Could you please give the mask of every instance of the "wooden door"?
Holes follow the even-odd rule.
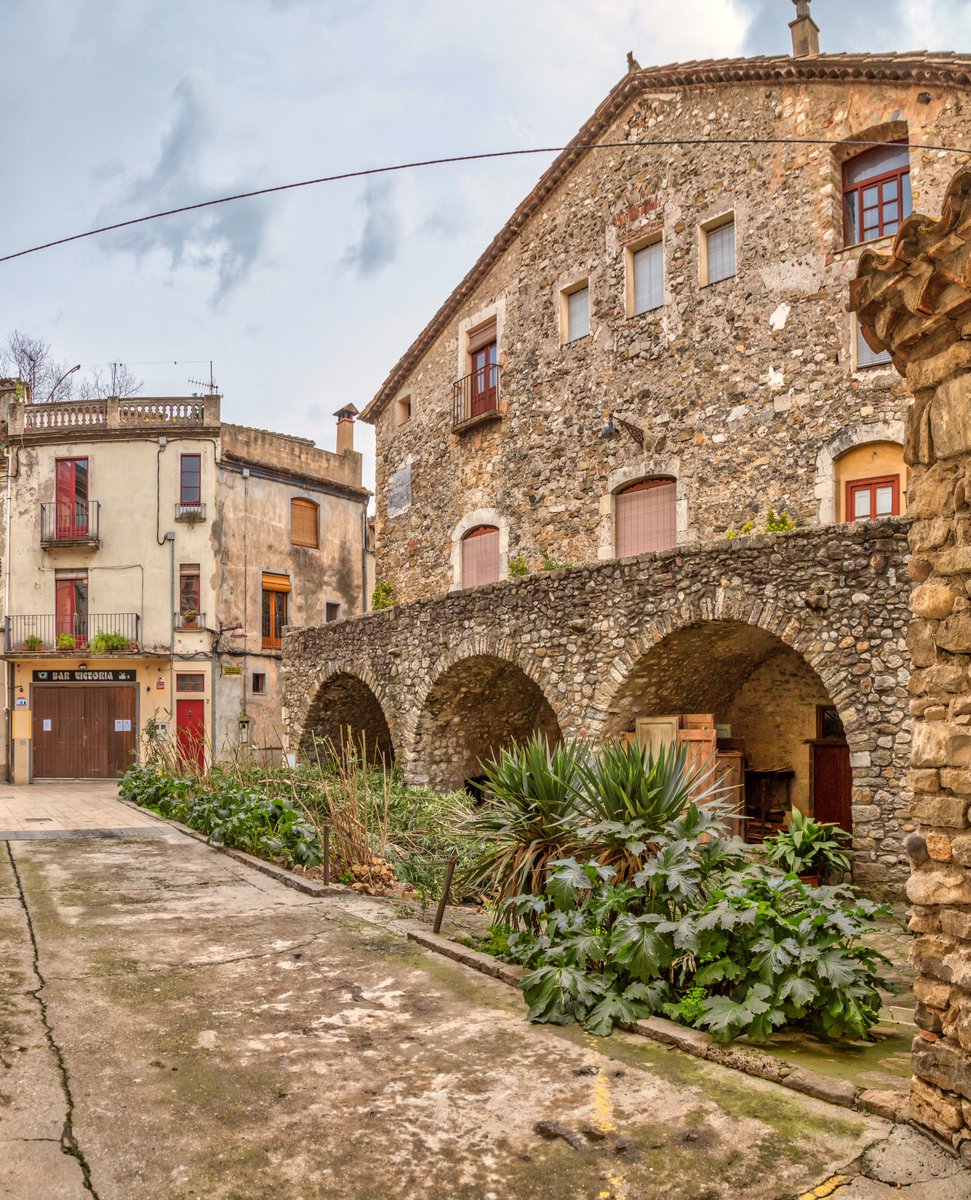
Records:
[[[137,732],[135,688],[110,686],[35,686],[33,693],[33,778],[76,778],[113,779],[129,767],[135,755]]]
[[[492,342],[475,351],[471,355],[472,366],[471,389],[471,417],[496,409],[497,367],[497,344]]]
[[[835,823],[848,832],[852,833],[852,774],[848,745],[836,742],[816,742],[812,748],[812,788],[813,814],[818,821]]]
[[[656,756],[662,746],[676,743],[680,726],[680,719],[678,715],[660,715],[656,716],[638,718],[635,724],[637,741],[647,750],[651,750]]]
[[[189,770],[202,772],[205,767],[205,710],[203,697],[190,699],[177,699],[177,745],[179,758],[183,766]]]

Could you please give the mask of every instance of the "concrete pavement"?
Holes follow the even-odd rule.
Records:
[[[569,1200],[674,1197],[684,1200],[773,1200],[805,1194],[823,1179],[850,1196],[911,1196],[937,1200],[971,1195],[952,1158],[934,1169],[933,1193],[925,1180],[887,1194],[881,1174],[860,1175],[862,1153],[887,1155],[902,1132],[874,1118],[830,1106],[623,1034],[599,1042],[578,1030],[527,1025],[518,993],[407,943],[392,906],[350,898],[317,900],[292,891],[199,843],[168,830],[165,836],[12,840],[0,847],[0,1197],[46,1200],[190,1200],[319,1200],[325,1198],[447,1197],[451,1200]]]

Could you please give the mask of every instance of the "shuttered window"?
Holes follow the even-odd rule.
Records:
[[[856,324],[856,368],[860,370],[875,366],[890,364],[892,360],[890,353],[886,350],[876,351],[872,350],[863,335],[862,328],[857,320]]]
[[[291,502],[291,535],[290,540],[292,545],[314,548],[319,548],[319,506],[312,501],[301,498],[293,498]]]
[[[706,283],[711,284],[735,276],[736,272],[736,235],[734,218],[726,223],[705,232],[707,265],[706,274]]]
[[[462,587],[469,588],[497,582],[499,578],[499,532],[496,527],[484,526],[471,531],[462,541]]]
[[[672,548],[676,543],[676,482],[669,479],[652,479],[636,483],[617,495],[615,510],[615,551],[619,558]]]
[[[633,275],[633,315],[655,310],[663,305],[664,287],[663,244],[660,240],[634,252],[631,257],[631,267]]]
[[[571,342],[587,336],[590,332],[589,287],[582,287],[568,294],[567,299],[567,335],[566,340]]]

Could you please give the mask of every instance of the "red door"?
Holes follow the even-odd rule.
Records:
[[[187,770],[203,772],[205,768],[205,728],[204,699],[198,698],[177,700],[177,745],[180,762]]]
[[[85,539],[88,535],[88,458],[73,459],[57,459],[56,464],[56,539]]]
[[[472,366],[471,391],[471,415],[476,416],[496,409],[497,373],[497,345],[494,341],[471,354]]]
[[[75,637],[77,647],[83,646],[87,641],[88,595],[87,577],[82,573],[66,572],[66,577],[55,577],[55,611],[56,635],[66,635]],[[74,648],[69,645],[65,649]]]
[[[813,815],[818,821],[835,823],[847,832],[852,834],[852,773],[849,748],[846,744],[817,742],[813,747],[812,779],[813,801]]]

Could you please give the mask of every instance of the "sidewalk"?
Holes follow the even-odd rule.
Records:
[[[82,836],[110,837],[137,834],[144,836],[168,836],[170,828],[147,812],[138,814],[118,800],[116,782],[100,781],[52,782],[24,786],[0,784],[0,840],[28,840]]]

